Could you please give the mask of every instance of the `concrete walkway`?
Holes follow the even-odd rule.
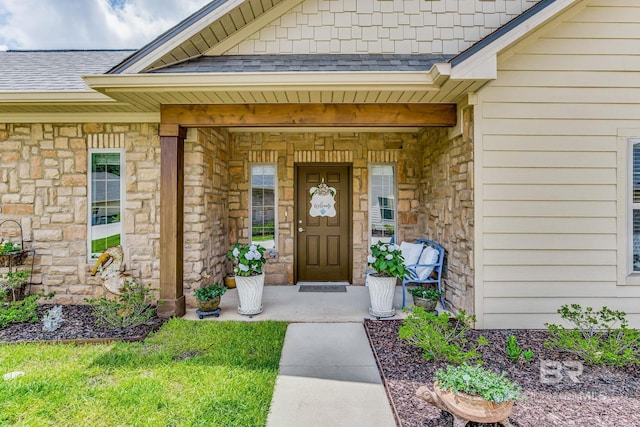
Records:
[[[288,325],[280,366],[266,427],[292,427],[296,426],[313,427],[392,427],[396,425],[363,325],[359,323],[299,323]]]
[[[368,290],[365,286],[347,286],[347,293],[316,293],[298,292],[298,286],[269,286],[264,289],[263,300],[264,312],[251,318],[237,314],[237,289],[231,289],[223,296],[221,304],[222,311],[219,318],[211,317],[207,320],[226,320],[249,321],[276,320],[291,322],[287,330],[277,379],[266,427],[392,427],[396,425],[363,325],[363,319],[372,317],[368,314],[369,301]],[[402,298],[401,287],[397,286],[395,295],[396,319],[407,317],[400,309]],[[194,309],[189,308],[185,319],[197,319]]]

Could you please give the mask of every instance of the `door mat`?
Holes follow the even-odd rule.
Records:
[[[299,285],[299,292],[347,292],[346,285]]]

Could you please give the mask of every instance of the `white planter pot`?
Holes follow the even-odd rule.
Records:
[[[251,316],[263,312],[262,297],[265,277],[264,273],[256,276],[236,276],[236,284],[239,299],[238,312],[243,315],[247,315]]]
[[[369,314],[377,318],[388,317],[394,316],[395,312],[393,305],[396,284],[398,279],[394,277],[376,277],[368,274],[367,279],[371,305],[369,309]]]

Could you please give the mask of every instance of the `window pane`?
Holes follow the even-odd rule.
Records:
[[[633,213],[633,272],[640,272],[640,210],[634,208]]]
[[[370,207],[369,211],[371,240],[372,244],[381,241],[389,242],[395,234],[396,225],[395,220],[395,171],[393,166],[389,165],[375,165],[371,167],[371,182]]]
[[[640,143],[638,143],[633,145],[633,203],[640,203]]]
[[[268,249],[276,247],[275,241],[276,231],[276,201],[275,197],[276,173],[276,167],[272,165],[253,165],[251,169],[251,239],[252,243],[259,244]]]
[[[112,152],[96,152],[91,154],[91,174],[90,178],[91,194],[91,225],[90,229],[91,253],[93,257],[99,256],[106,248],[121,244],[121,211],[122,207],[121,200],[121,154]]]

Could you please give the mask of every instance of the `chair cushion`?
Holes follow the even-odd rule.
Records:
[[[438,262],[439,252],[438,250],[430,246],[426,246],[422,252],[419,258],[418,264],[423,265],[435,264]],[[416,272],[419,280],[426,280],[434,270],[435,266],[430,266],[428,267],[417,267]]]
[[[405,266],[418,264],[418,261],[423,250],[423,244],[418,244],[406,242],[402,241],[400,245],[400,249],[402,253],[404,260],[404,264]]]

